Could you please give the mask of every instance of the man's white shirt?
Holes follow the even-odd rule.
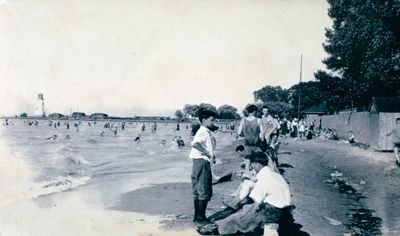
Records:
[[[255,201],[259,203],[267,203],[274,206],[278,208],[283,208],[291,205],[291,198],[288,184],[281,175],[273,171],[268,167],[264,167],[258,172],[256,177],[257,181],[253,189],[250,194],[250,197]]]

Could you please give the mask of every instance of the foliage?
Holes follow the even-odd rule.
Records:
[[[27,113],[24,112],[20,114],[19,117],[24,118],[28,117],[27,116]]]
[[[285,118],[294,117],[295,115],[293,112],[293,108],[289,103],[283,102],[268,102],[264,104],[268,107],[269,114],[270,113],[273,115],[277,115],[280,117]]]
[[[195,117],[197,113],[199,106],[200,105],[196,105],[186,104],[183,109],[183,112],[187,115],[191,115],[189,116]]]
[[[299,99],[299,90],[300,92],[300,111],[304,110],[311,106],[319,104],[327,98],[326,93],[322,91],[321,87],[319,82],[310,81],[308,82],[302,82],[299,86],[299,84],[292,86],[289,90],[289,96],[288,100],[289,100],[291,105],[292,111],[288,112],[292,115],[297,116],[298,111]]]
[[[284,89],[283,89],[279,86],[272,86],[268,85],[254,92],[253,93],[255,102],[259,100],[265,103],[268,102],[288,102],[288,91]]]
[[[218,113],[218,118],[221,119],[239,119],[240,117],[240,116],[237,112],[237,108],[234,107],[230,105],[222,105],[217,109]]]
[[[400,1],[396,0],[343,0],[339,1],[333,0],[328,0],[330,6],[328,14],[333,19],[333,24],[332,28],[326,30],[326,35],[327,41],[323,46],[329,56],[323,61],[329,71],[325,71],[319,70],[315,75],[316,79],[321,82],[321,88],[331,96],[330,103],[336,104],[341,108],[347,106],[364,107],[369,104],[372,96],[391,96],[396,95],[400,88]]]
[[[202,103],[199,105],[186,104],[183,109],[183,111],[185,115],[189,115],[192,117],[197,117],[197,113],[200,108],[204,108],[211,111],[216,112],[214,113],[218,114],[216,107],[211,104],[206,103]]]
[[[183,112],[181,110],[177,110],[175,111],[175,115],[178,119],[182,119],[184,116]]]

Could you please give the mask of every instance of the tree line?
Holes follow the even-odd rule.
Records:
[[[208,110],[210,110],[216,113],[218,119],[232,120],[241,118],[236,107],[229,105],[226,104],[221,106],[217,108],[213,105],[208,103],[202,103],[200,104],[186,104],[183,109],[184,110],[178,110],[175,112],[175,116],[179,119],[181,119],[187,117],[197,117],[197,112],[198,112],[200,108],[204,108]]]

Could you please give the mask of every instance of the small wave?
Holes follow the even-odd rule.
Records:
[[[35,184],[25,191],[15,195],[6,199],[0,201],[0,207],[5,206],[17,201],[27,199],[32,199],[47,195],[61,192],[65,191],[70,190],[77,187],[82,186],[87,184],[91,178],[87,176],[76,177],[68,175],[63,177],[58,177],[50,181],[44,181],[41,183],[37,183]]]
[[[95,144],[99,142],[95,139],[91,138],[90,138],[86,140],[88,141],[87,142],[91,144]]]
[[[68,156],[67,158],[73,162],[78,165],[82,164],[87,165],[91,163],[82,157],[77,155],[72,155],[74,156]]]
[[[92,167],[99,167],[112,163],[110,161],[108,162],[104,162],[96,165],[92,165]]]
[[[57,157],[56,159],[59,159],[60,157],[61,156],[69,160],[78,165],[82,164],[87,165],[91,163],[83,157],[76,153],[72,148],[66,147],[62,147],[58,152]]]
[[[59,192],[74,188],[85,184],[90,180],[90,177],[86,176],[80,177],[76,177],[69,175],[67,176],[63,177],[58,177],[50,181],[46,181],[42,182],[42,186],[43,188],[49,190],[44,194],[47,194]]]

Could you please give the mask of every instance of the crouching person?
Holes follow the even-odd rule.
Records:
[[[258,155],[253,155],[250,159],[250,166],[257,174],[255,184],[249,194],[250,201],[251,203],[243,205],[241,209],[235,213],[223,219],[216,222],[218,232],[214,228],[213,232],[199,232],[206,234],[213,234],[217,233],[222,235],[242,233],[256,232],[264,227],[264,235],[278,235],[278,224],[282,216],[291,205],[291,198],[288,185],[281,175],[271,170],[268,166],[268,159],[262,157]]]

